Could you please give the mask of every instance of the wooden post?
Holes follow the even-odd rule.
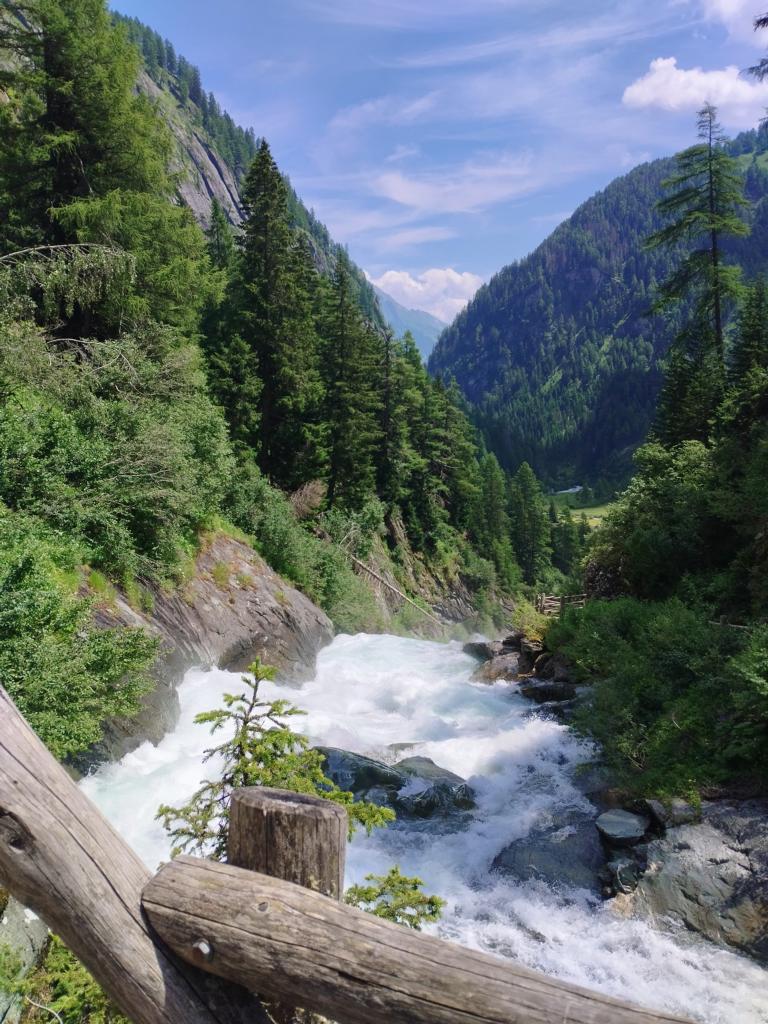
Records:
[[[338,804],[319,797],[260,787],[236,789],[232,796],[227,861],[232,865],[285,880],[338,900],[342,898],[348,825],[346,810]]]
[[[319,797],[261,787],[235,789],[231,802],[227,860],[229,864],[293,883],[336,900],[341,900],[344,882],[344,866],[348,833],[348,814],[342,806]],[[291,1000],[269,1002],[266,1009],[275,1024],[291,1024],[307,1019]]]
[[[290,883],[231,866],[189,857],[180,857],[163,867],[144,890],[143,907],[151,923],[170,948],[189,959],[192,942],[204,939],[211,954],[204,969],[244,984],[282,1003],[293,1002],[342,1024],[670,1024],[683,1020],[672,1013],[643,1009],[605,995],[567,984],[505,960],[407,929]]]
[[[0,884],[45,921],[78,956],[122,1012],[135,1024],[252,1024],[265,1019],[258,1003],[241,987],[211,979],[211,975],[184,964],[155,939],[141,912],[141,893],[151,873],[70,778],[25,722],[6,692],[0,686]],[[200,959],[200,951],[191,947],[186,958],[192,963]]]

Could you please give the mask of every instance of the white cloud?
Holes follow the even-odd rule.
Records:
[[[754,0],[700,0],[702,10],[705,17],[711,21],[718,21],[725,25],[731,35],[744,41],[753,41],[756,45],[761,46],[765,44],[765,36],[763,32],[755,33],[753,26],[755,15],[763,12],[763,7]]]
[[[331,130],[349,132],[369,127],[376,124],[403,125],[413,124],[431,112],[436,104],[438,93],[434,91],[412,99],[385,96],[346,108],[338,111],[332,119],[329,126]]]
[[[716,70],[706,71],[699,67],[687,69],[678,67],[676,57],[654,59],[647,73],[626,88],[623,95],[623,102],[628,106],[638,108],[654,107],[670,111],[694,111],[706,101],[716,105],[723,121],[732,127],[743,128],[753,127],[763,114],[768,102],[768,82],[761,82],[744,77],[736,65]]]
[[[655,36],[663,32],[672,23],[668,13],[649,19],[647,10],[634,12],[623,10],[590,20],[580,19],[577,23],[556,25],[543,31],[522,31],[458,45],[401,57],[392,62],[397,67],[416,69],[447,67],[497,59],[515,54],[537,55],[548,52],[573,51],[579,48],[594,48],[608,44],[612,46]]]
[[[455,317],[472,297],[482,283],[482,278],[470,272],[458,272],[452,268],[431,268],[415,276],[406,271],[389,270],[377,278],[369,276],[371,282],[404,306],[426,311],[447,323]]]
[[[399,171],[386,172],[373,180],[372,189],[378,195],[422,213],[469,213],[485,208],[503,200],[514,198],[531,192],[539,183],[530,155],[505,154],[493,160],[467,162],[455,170],[430,172],[417,176],[409,176]]]
[[[401,145],[396,146],[394,150],[386,157],[386,162],[393,163],[408,159],[411,157],[416,156],[420,153],[419,147],[414,145]]]
[[[397,231],[381,239],[378,247],[384,251],[388,251],[405,247],[454,238],[457,234],[456,230],[438,226],[424,226]]]

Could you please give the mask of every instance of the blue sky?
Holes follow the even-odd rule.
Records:
[[[119,0],[114,6],[149,23],[201,70],[204,83],[237,120],[269,139],[278,162],[303,197],[367,273],[399,301],[450,320],[479,284],[503,265],[526,254],[584,199],[641,161],[674,151],[692,142],[695,111],[706,98],[719,105],[723,126],[731,133],[755,125],[768,105],[768,86],[742,77],[738,71],[754,62],[768,44],[752,33],[751,19],[768,5],[764,0],[488,0],[222,0]]]

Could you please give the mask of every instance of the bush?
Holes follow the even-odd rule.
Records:
[[[72,589],[79,553],[76,546],[0,505],[0,679],[19,709],[51,751],[61,759],[86,749],[102,737],[102,723],[107,717],[129,715],[138,711],[139,696],[149,687],[142,671],[154,658],[157,642],[138,629],[96,630],[90,622],[90,603],[76,596]]]
[[[768,782],[768,629],[760,628],[751,633],[710,625],[708,611],[690,608],[675,599],[652,604],[624,598],[611,602],[594,601],[581,610],[568,612],[563,621],[553,622],[548,633],[548,646],[566,654],[583,680],[595,679],[590,701],[577,713],[576,727],[599,741],[622,782],[640,793],[666,795],[697,792],[702,787],[727,784],[748,773]]]

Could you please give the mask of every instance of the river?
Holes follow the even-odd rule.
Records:
[[[510,841],[524,836],[566,807],[590,808],[574,782],[574,771],[593,757],[593,751],[559,723],[537,716],[509,684],[483,685],[469,682],[476,663],[462,652],[461,646],[387,636],[340,636],[319,655],[316,678],[299,688],[262,684],[262,696],[286,695],[308,713],[298,726],[315,743],[341,747],[391,762],[403,756],[422,755],[469,780],[477,794],[477,807],[459,827],[438,822],[403,823],[354,838],[348,854],[347,883],[360,881],[367,872],[384,873],[393,863],[424,880],[426,890],[448,900],[438,933],[461,944],[507,957],[561,979],[656,1008],[686,1014],[707,1024],[766,1024],[768,1020],[768,972],[747,959],[690,936],[658,932],[643,922],[623,919],[585,890],[554,890],[541,882],[517,882],[489,871],[493,859]],[[168,854],[168,839],[153,818],[160,803],[181,804],[215,766],[202,767],[202,751],[212,743],[207,727],[192,723],[197,712],[219,706],[222,692],[238,692],[239,677],[221,670],[188,672],[179,690],[182,712],[177,728],[156,747],[146,743],[118,763],[106,766],[82,782],[83,787],[153,870]]]

